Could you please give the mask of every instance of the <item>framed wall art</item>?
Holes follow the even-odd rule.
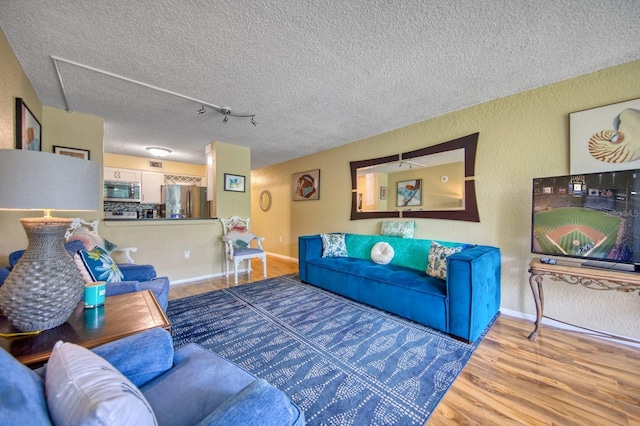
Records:
[[[292,175],[292,201],[319,200],[320,186],[320,168],[306,172],[296,173]]]
[[[40,123],[35,117],[31,111],[23,101],[22,98],[16,98],[16,149],[41,151],[42,141],[42,131]]]
[[[386,200],[387,198],[387,187],[385,186],[381,186],[380,188],[380,192],[379,197],[381,200]]]
[[[79,149],[59,146],[53,145],[53,152],[57,154],[70,156],[87,160],[90,160],[90,151],[88,150]]]
[[[397,184],[397,198],[396,207],[416,206],[420,206],[422,204],[421,199],[422,191],[421,189],[422,179],[412,179],[414,180],[400,181]]]
[[[225,173],[224,176],[224,191],[241,192],[245,192],[245,176],[238,175]]]
[[[640,168],[640,107],[640,99],[636,99],[569,114],[570,128],[570,173],[575,174],[634,169]]]

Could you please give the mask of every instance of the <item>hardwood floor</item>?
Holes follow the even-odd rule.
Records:
[[[427,422],[428,426],[460,424],[469,425],[640,425],[640,350],[594,337],[543,326],[536,342],[529,341],[527,337],[533,328],[532,322],[501,315],[460,375]],[[171,286],[169,299],[174,299],[226,287],[233,284],[233,277],[229,281],[223,277],[198,283]],[[268,278],[298,272],[297,262],[268,256]],[[260,261],[254,261],[251,277],[246,274],[239,275],[239,284],[262,280]]]

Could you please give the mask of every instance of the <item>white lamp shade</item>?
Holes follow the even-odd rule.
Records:
[[[91,161],[64,155],[34,151],[14,149],[0,149],[0,209],[15,210],[52,210],[75,211],[94,211],[99,209],[100,185],[100,169],[98,163]]]

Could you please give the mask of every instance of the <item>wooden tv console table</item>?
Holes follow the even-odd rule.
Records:
[[[580,285],[587,288],[597,290],[613,290],[623,292],[640,292],[640,273],[598,268],[584,267],[577,263],[558,260],[556,264],[542,263],[540,258],[534,258],[529,265],[530,276],[529,281],[533,295],[536,308],[536,318],[535,327],[529,336],[529,340],[535,340],[539,331],[544,310],[543,282],[544,276],[550,276],[552,281],[561,281],[573,285]]]

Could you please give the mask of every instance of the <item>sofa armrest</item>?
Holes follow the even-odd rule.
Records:
[[[449,314],[449,333],[470,341],[475,341],[496,314],[500,308],[501,280],[501,256],[499,248],[487,246],[476,246],[452,255],[447,258],[447,289]]]
[[[315,235],[311,236],[299,236],[298,247],[299,272],[300,278],[303,282],[307,282],[307,261],[314,259],[318,259],[322,257],[322,241],[319,235]]]
[[[136,292],[141,290],[140,283],[139,281],[122,281],[120,282],[106,283],[106,297],[111,296],[129,293]]]
[[[105,359],[130,380],[135,386],[141,386],[170,369],[173,365],[174,350],[171,334],[162,328],[154,328],[149,330],[119,339],[92,349],[93,352]]]
[[[147,264],[140,265],[128,263],[119,263],[118,266],[124,276],[123,280],[130,281],[147,281],[157,277],[156,271],[153,265]]]
[[[227,400],[203,420],[198,425],[205,425],[228,426],[248,425],[277,426],[293,424],[293,412],[288,398],[278,389],[263,380],[255,380],[235,395]]]

